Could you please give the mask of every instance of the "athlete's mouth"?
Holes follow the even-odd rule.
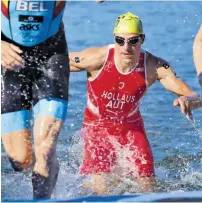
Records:
[[[131,53],[122,53],[123,56],[130,57],[134,54]]]
[[[134,52],[123,52],[120,54],[127,55],[131,55],[132,57],[133,53]]]

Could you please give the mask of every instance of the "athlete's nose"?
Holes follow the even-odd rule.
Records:
[[[130,46],[131,46],[126,40],[123,46],[124,50],[130,50]]]

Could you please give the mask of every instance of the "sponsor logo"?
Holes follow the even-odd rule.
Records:
[[[23,42],[33,42],[37,41],[37,40],[39,37],[39,35],[32,35],[31,32],[28,32],[24,33],[21,35],[23,39]]]
[[[113,62],[108,61],[107,62],[104,67],[104,70],[108,72],[110,72],[111,69],[113,64],[111,63]]]
[[[31,16],[23,15],[19,15],[19,21],[22,22],[35,22],[39,23],[43,22],[43,16]]]
[[[37,11],[42,12],[47,11],[49,10],[45,8],[45,3],[43,2],[34,1],[18,0],[16,6],[16,10],[19,11],[31,11],[35,12],[33,11],[39,12]]]
[[[125,83],[123,82],[119,82],[119,89],[123,89],[125,85]]]
[[[28,31],[37,31],[41,28],[39,26],[41,25],[38,24],[20,24],[22,25],[18,28],[21,30]]]

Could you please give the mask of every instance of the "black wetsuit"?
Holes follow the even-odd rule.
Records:
[[[2,6],[2,25],[1,40],[11,43],[20,47],[23,52],[21,55],[25,61],[25,65],[22,67],[14,67],[13,70],[7,70],[2,67],[1,73],[2,77],[1,98],[1,112],[3,113],[13,112],[21,110],[28,110],[40,100],[46,98],[53,98],[51,97],[62,99],[68,101],[69,63],[66,39],[65,40],[64,26],[61,20],[63,11],[65,6],[65,2],[48,1],[40,2],[32,2],[21,0],[17,1],[8,1],[7,6],[3,1]]]
[[[12,70],[6,70],[2,67],[1,73],[2,75],[1,100],[1,112],[4,113],[18,111],[22,109],[30,109],[31,105],[37,103],[40,99],[54,97],[66,100],[68,99],[69,67],[69,63],[66,43],[63,25],[61,24],[59,32],[54,36],[50,38],[44,42],[36,46],[32,47],[27,47],[19,46],[23,51],[22,57],[24,58],[25,62],[25,67],[16,67]],[[16,44],[7,38],[2,33],[2,40]]]

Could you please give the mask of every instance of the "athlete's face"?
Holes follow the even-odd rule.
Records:
[[[115,49],[116,53],[120,59],[127,63],[131,63],[132,62],[137,63],[139,60],[140,52],[141,50],[141,46],[143,42],[143,40],[141,36],[136,34],[116,34],[115,37]]]

